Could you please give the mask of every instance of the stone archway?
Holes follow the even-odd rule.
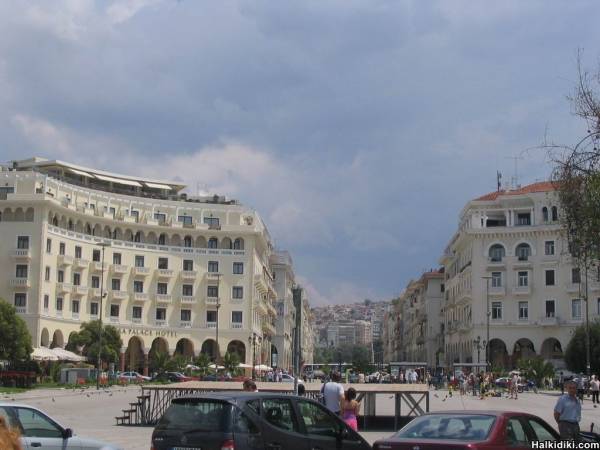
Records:
[[[271,366],[274,367],[280,367],[279,357],[279,353],[277,348],[275,344],[271,344]]]
[[[509,357],[506,345],[501,339],[496,338],[490,340],[490,349],[489,347],[490,362],[493,369],[497,367],[506,369],[509,365]],[[484,354],[482,360],[485,361],[485,349],[483,349]]]
[[[536,354],[533,342],[527,338],[521,338],[515,343],[512,357],[513,365],[516,366],[519,360],[525,358],[531,357],[535,357]]]
[[[152,370],[156,370],[160,364],[160,359],[168,358],[169,354],[168,342],[164,338],[158,337],[152,341],[151,348],[149,352],[149,366]]]
[[[550,361],[563,360],[564,356],[562,347],[559,340],[555,338],[548,338],[542,343],[541,350],[541,355],[545,360]]]
[[[143,373],[144,369],[144,355],[143,344],[140,338],[136,336],[134,336],[129,339],[127,349],[125,353],[125,361],[126,369],[130,371],[136,371],[139,373]]]
[[[43,328],[41,334],[40,345],[44,347],[48,347],[50,344],[49,336],[49,332],[47,328]]]
[[[182,338],[177,342],[174,354],[183,356],[189,360],[193,359],[194,355],[194,347],[192,341],[186,338]]]
[[[208,354],[211,360],[214,361],[216,360],[217,352],[217,345],[215,340],[213,339],[208,339],[203,342],[201,349],[201,353],[203,353]]]
[[[241,341],[237,340],[233,340],[228,344],[227,348],[227,352],[231,354],[235,353],[238,357],[240,361],[240,362],[245,363],[246,359],[246,348],[245,344]]]
[[[53,338],[51,343],[50,344],[50,348],[61,347],[59,348],[64,348],[64,339],[63,334],[61,330],[56,330],[53,334]]]

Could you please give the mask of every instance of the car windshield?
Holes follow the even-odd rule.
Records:
[[[176,399],[167,410],[158,424],[156,428],[165,429],[174,429],[197,432],[208,431],[229,431],[230,427],[230,415],[231,405],[224,402],[213,400],[191,399]]]
[[[465,441],[479,441],[487,439],[495,419],[493,415],[460,415],[436,414],[434,415],[428,415],[416,418],[399,431],[394,437],[414,439],[458,440]]]

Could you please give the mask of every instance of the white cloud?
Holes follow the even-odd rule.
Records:
[[[118,24],[125,22],[134,16],[144,8],[158,3],[162,0],[121,0],[113,2],[106,11],[111,23]]]
[[[48,121],[40,118],[32,117],[22,114],[17,114],[12,117],[11,122],[35,148],[35,151],[42,151],[54,154],[58,157],[67,158],[72,156],[73,150],[66,132],[57,127]]]

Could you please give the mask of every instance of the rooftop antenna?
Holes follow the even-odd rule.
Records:
[[[502,177],[502,173],[499,171],[497,171],[497,191],[499,192],[501,191]]]
[[[519,185],[518,184],[518,161],[523,159],[525,158],[519,155],[518,156],[506,157],[509,159],[513,159],[514,161],[514,174],[511,178],[511,188],[514,189],[518,189]]]

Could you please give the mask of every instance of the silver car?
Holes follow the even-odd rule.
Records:
[[[74,435],[73,431],[69,428],[64,427],[37,408],[23,404],[0,402],[0,416],[4,417],[10,426],[19,430],[22,436],[24,448],[28,449],[55,450],[122,450],[118,447],[98,440],[85,438]]]

